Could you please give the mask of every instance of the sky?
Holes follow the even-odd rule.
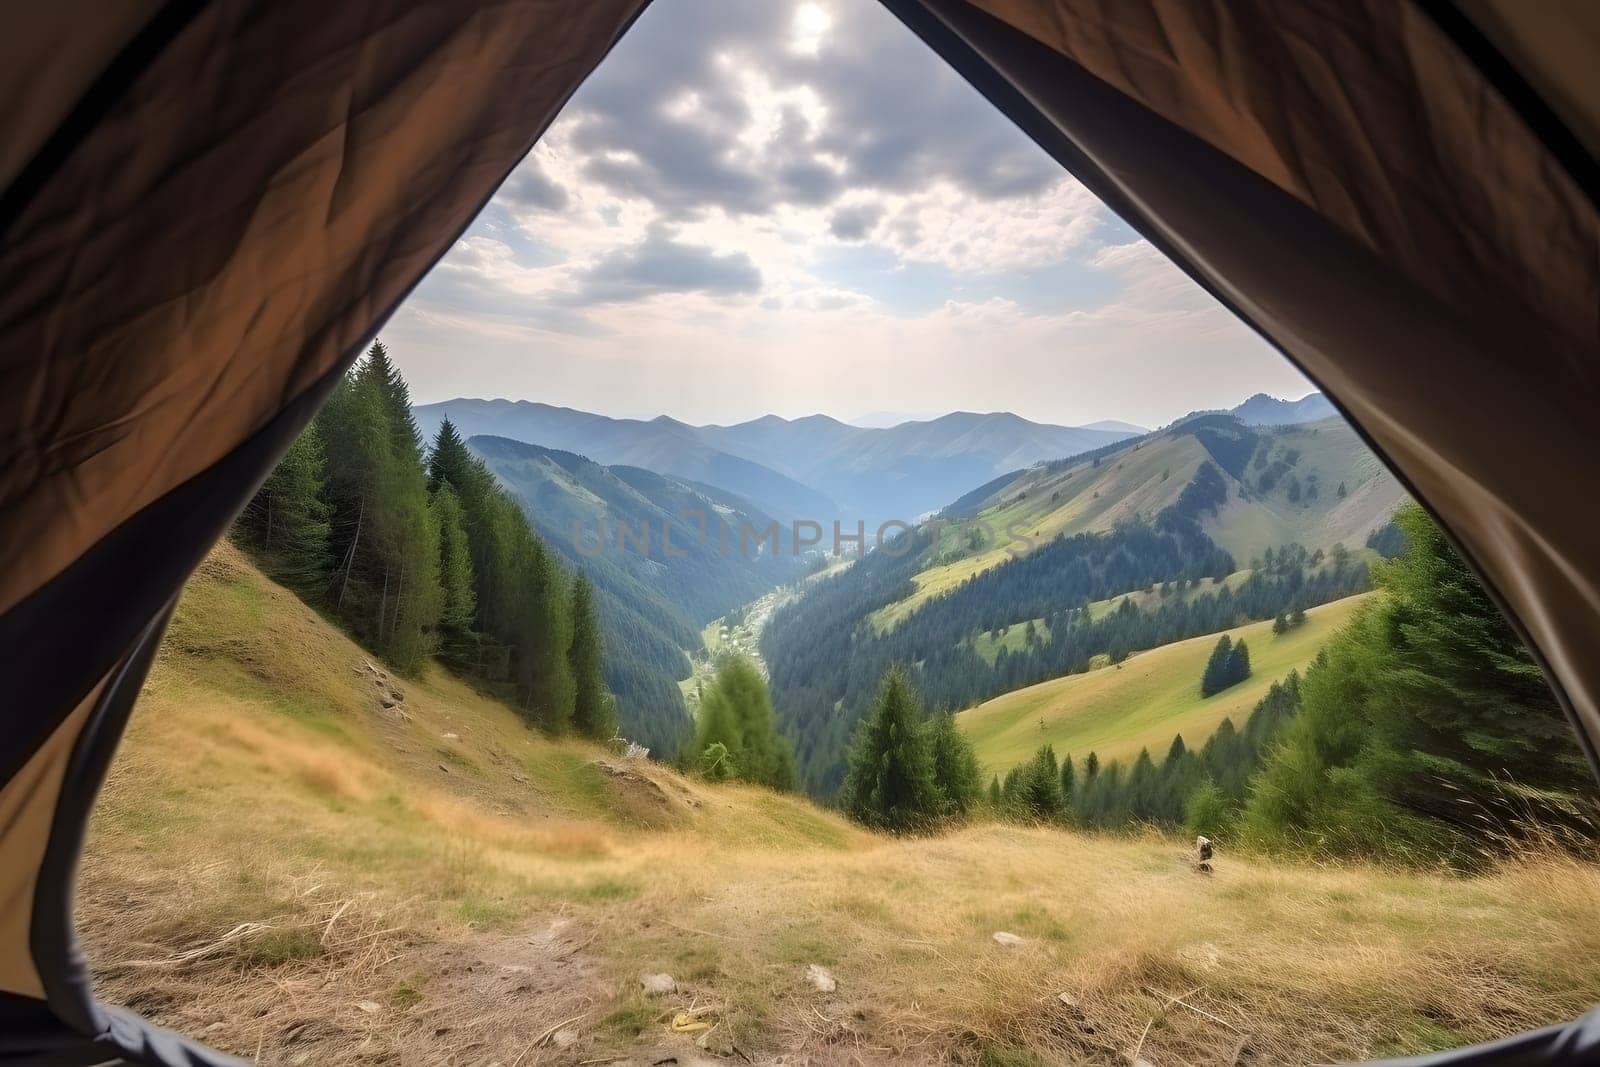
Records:
[[[820,412],[847,419],[871,412],[1011,411],[1038,421],[1079,424],[1110,418],[1157,426],[1191,410],[1232,406],[1254,392],[1297,398],[1314,387],[1101,204],[872,0],[655,0],[381,334],[421,403],[461,396],[527,399],[621,416],[669,415],[694,423],[729,423],[773,413],[790,418]]]

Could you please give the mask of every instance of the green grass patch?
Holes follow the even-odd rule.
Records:
[[[1201,636],[1133,655],[1121,664],[1059,678],[1002,695],[957,716],[957,724],[973,742],[987,774],[1001,773],[1029,759],[1042,743],[1052,743],[1058,756],[1071,755],[1080,759],[1094,750],[1103,762],[1114,757],[1130,761],[1144,747],[1160,760],[1175,735],[1181,734],[1191,748],[1200,746],[1226,717],[1240,727],[1271,685],[1294,669],[1303,670],[1365,598],[1360,595],[1309,610],[1305,624],[1281,636],[1272,634],[1270,620],[1227,631],[1235,641],[1248,641],[1254,671],[1249,679],[1209,698],[1200,697],[1199,679],[1218,635]]]

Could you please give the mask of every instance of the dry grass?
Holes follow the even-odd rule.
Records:
[[[1319,868],[1224,854],[1211,878],[1192,873],[1177,843],[980,825],[937,838],[897,841],[866,834],[800,801],[749,789],[704,787],[653,767],[597,768],[598,749],[530,738],[503,708],[442,675],[404,682],[406,718],[385,713],[354,683],[361,654],[293,601],[280,601],[236,559],[222,559],[180,621],[207,640],[170,647],[160,661],[97,815],[82,884],[81,921],[103,994],[232,1051],[284,1064],[573,1063],[704,1045],[737,1061],[808,1063],[1125,1063],[1132,1050],[1154,1065],[1316,1062],[1442,1047],[1575,1016],[1600,997],[1600,874],[1594,866],[1539,848],[1477,879],[1352,867]],[[294,683],[272,666],[260,632],[304,641]],[[674,974],[679,992],[655,1001],[639,993],[640,972]],[[812,962],[832,969],[840,988],[824,996],[803,980]],[[679,1012],[712,1028],[673,1034]],[[991,939],[1001,929],[1026,939],[1010,949]],[[563,1026],[578,1038],[570,1049],[554,1042]]]

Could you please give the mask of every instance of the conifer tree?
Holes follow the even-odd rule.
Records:
[[[738,779],[782,790],[792,789],[794,785],[793,755],[787,740],[779,735],[765,682],[753,664],[743,656],[728,656],[719,666],[710,686],[704,689],[693,747],[698,760],[714,743],[724,745],[732,765],[732,775]]]
[[[1036,819],[1047,820],[1058,818],[1063,813],[1063,806],[1059,766],[1052,746],[1047,743],[1038,749],[1024,770],[1022,803],[1026,813]]]
[[[989,801],[991,806],[997,809],[1001,806],[1003,798],[1002,789],[998,775],[992,777],[989,789]]]
[[[1408,503],[1394,517],[1404,536],[1404,553],[1377,572],[1385,597],[1361,609],[1295,686],[1302,708],[1252,784],[1244,819],[1247,836],[1263,846],[1413,862],[1442,859],[1470,867],[1484,861],[1485,824],[1514,834],[1519,819],[1559,824],[1574,798],[1593,790],[1587,764],[1541,671],[1475,575],[1420,506]]]
[[[1232,642],[1228,634],[1223,634],[1215,646],[1204,669],[1201,681],[1201,692],[1203,697],[1210,697],[1228,686],[1229,657],[1232,650]]]
[[[1153,821],[1159,813],[1158,798],[1158,773],[1148,750],[1142,748],[1130,773],[1128,783],[1129,796],[1128,801],[1131,816],[1137,821]]]
[[[1233,647],[1228,656],[1225,677],[1225,686],[1231,686],[1247,679],[1251,673],[1250,657],[1246,643],[1241,639]]]
[[[1061,789],[1063,808],[1070,811],[1073,805],[1076,792],[1076,778],[1073,758],[1069,755],[1061,757]]]
[[[581,573],[572,584],[571,610],[572,634],[568,652],[568,662],[575,685],[573,723],[578,732],[590,738],[605,739],[614,735],[616,726],[613,702],[605,689],[602,674],[602,639],[594,605],[592,586]]]
[[[267,574],[303,595],[319,595],[326,590],[329,566],[329,509],[324,501],[325,459],[321,435],[313,423],[296,439],[240,516],[236,528],[242,543],[254,553]]]
[[[981,772],[976,754],[971,744],[958,730],[953,716],[947,713],[934,715],[927,725],[936,782],[944,798],[944,814],[957,816],[965,815],[979,799],[982,793]]]
[[[921,723],[917,699],[902,668],[892,665],[883,677],[873,709],[859,729],[851,750],[843,794],[845,811],[865,825],[897,834],[927,828],[937,817],[943,801],[934,778],[933,761]]]
[[[477,636],[474,631],[476,600],[476,588],[463,511],[459,499],[450,483],[442,481],[433,493],[432,504],[434,519],[439,529],[441,602],[439,617],[439,654],[444,662],[460,672],[472,669],[477,664]]]
[[[326,495],[331,509],[331,545],[335,562],[331,593],[336,613],[349,624],[358,637],[403,670],[415,670],[432,651],[440,604],[438,529],[429,507],[426,486],[408,410],[402,421],[393,399],[399,374],[385,360],[375,365],[370,359],[354,368],[333,392],[318,419],[327,455]]]

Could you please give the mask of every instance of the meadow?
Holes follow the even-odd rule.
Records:
[[[1224,853],[1209,877],[1193,871],[1182,843],[1154,834],[1102,836],[977,819],[936,836],[896,839],[867,832],[801,798],[740,786],[713,786],[585,742],[547,739],[527,729],[511,710],[430,664],[418,679],[396,677],[226,545],[215,551],[186,593],[97,810],[80,883],[78,918],[102,996],[266,1064],[647,1063],[666,1055],[742,1062],[875,1063],[1304,1063],[1425,1051],[1573,1017],[1600,998],[1600,868],[1531,849],[1476,877],[1358,865],[1314,866]],[[647,996],[641,974],[672,974],[673,992]],[[827,967],[837,988],[823,993],[806,979],[808,966]]]

